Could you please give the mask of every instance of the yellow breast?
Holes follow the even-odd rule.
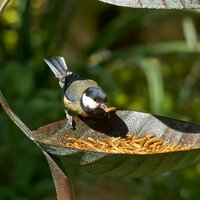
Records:
[[[67,90],[74,93],[73,94],[75,97],[76,95],[77,101],[75,102],[71,102],[65,95],[63,100],[65,107],[70,110],[77,113],[77,114],[81,115],[85,117],[89,115],[85,112],[83,110],[80,104],[81,97],[85,90],[90,87],[98,87],[97,83],[95,81],[91,80],[77,80],[72,83]]]

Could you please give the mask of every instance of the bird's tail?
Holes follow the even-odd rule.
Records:
[[[68,70],[67,66],[63,57],[55,56],[51,58],[47,58],[43,60],[46,62],[46,63],[50,68],[53,72],[55,74],[56,78],[62,79],[69,75],[71,73]]]

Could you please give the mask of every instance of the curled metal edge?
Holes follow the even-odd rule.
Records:
[[[195,9],[200,8],[200,4],[199,1],[195,0],[183,0],[185,1],[179,0],[167,0],[169,1],[163,0],[99,0],[105,3],[113,4],[114,5],[127,7],[138,8],[158,9],[191,9],[191,8]]]
[[[60,157],[64,165],[69,163],[81,168],[81,169],[90,173],[98,174],[115,177],[122,177],[127,176],[131,178],[138,178],[142,176],[156,175],[162,173],[184,167],[200,160],[200,125],[183,121],[140,112],[130,111],[116,111],[116,113],[110,113],[110,116],[104,116],[102,115],[89,118],[75,117],[74,119],[76,123],[76,130],[71,130],[68,125],[66,119],[61,121],[56,122],[40,127],[38,130],[34,131],[36,140],[41,144],[46,151],[56,156]],[[146,154],[137,154],[109,153],[71,148],[67,148],[65,145],[68,137],[75,137],[83,139],[89,137],[96,139],[112,136],[119,136],[123,137],[126,133],[131,133],[139,136],[143,136],[150,133],[155,133],[157,138],[170,143],[176,143],[184,145],[192,145],[193,148],[188,150],[162,153]]]
[[[75,196],[74,191],[72,184],[65,171],[65,170],[61,164],[59,159],[58,158],[53,156],[49,154],[45,151],[43,151],[43,153],[46,158],[49,165],[50,169],[54,182],[56,190],[57,196],[57,200],[75,200]]]
[[[19,118],[13,111],[8,104],[1,91],[0,89],[0,103],[2,107],[8,116],[14,123],[25,135],[33,141],[34,141],[34,137],[32,132]],[[36,141],[35,143],[37,144]]]
[[[42,151],[49,165],[50,170],[54,181],[55,189],[56,187],[57,200],[74,200],[75,198],[73,186],[66,172],[62,166],[60,160],[52,155],[51,155],[45,151],[41,145],[36,141],[35,140],[33,136],[34,135],[32,131],[26,126],[12,110],[5,99],[0,89],[0,105],[1,105],[8,116],[14,123],[17,127],[21,129],[23,133],[33,141]]]
[[[9,4],[10,0],[5,0],[1,3],[0,8],[0,14],[1,16],[3,12],[7,5]]]
[[[51,123],[47,125],[41,127],[37,130],[33,131],[35,139],[39,142],[45,143],[50,145],[64,147],[68,136],[73,136],[84,139],[89,136],[95,139],[104,138],[108,136],[119,137],[123,137],[129,133],[134,134],[139,136],[143,136],[152,133],[156,134],[156,137],[166,142],[171,143],[175,142],[184,145],[192,145],[194,149],[200,149],[200,125],[192,123],[160,116],[154,115],[147,113],[138,112],[134,111],[117,111],[112,113],[108,116],[95,116],[90,118],[76,117],[74,118],[76,123],[76,130],[71,130],[68,125],[66,120]]]
[[[76,134],[76,136],[83,138],[92,133],[95,137],[104,136],[107,134],[115,135],[118,134],[123,137],[127,132],[135,133],[139,135],[144,135],[152,131],[158,132],[158,138],[163,137],[163,136],[170,140],[175,141],[187,140],[194,142],[195,148],[200,148],[200,125],[182,121],[154,115],[132,111],[119,111],[111,113],[107,116],[100,116],[89,118],[75,118],[77,126],[77,130],[75,131],[70,129],[68,125],[66,120],[61,121],[52,123],[39,128],[37,131],[30,131],[13,112],[8,105],[0,90],[0,102],[9,116],[14,122],[23,132],[28,130],[32,136],[34,142],[40,146],[47,154],[50,153],[49,155],[54,155],[60,158],[65,160],[69,156],[78,153],[78,150],[71,150],[63,146],[63,141],[66,141],[67,134],[72,135]],[[92,164],[92,165],[96,166],[97,162],[96,161],[97,156],[102,153],[94,152],[86,152],[82,151],[83,156],[81,165],[85,166],[86,171],[92,172],[93,171],[86,167]],[[100,156],[100,160],[108,157],[113,155],[106,155]],[[121,162],[121,157],[131,156],[129,155],[117,155],[114,157],[119,157]],[[138,173],[140,174],[132,174],[131,178],[133,178],[144,174]],[[198,150],[187,151],[187,155],[194,154],[192,153]],[[110,170],[105,169],[105,174],[110,174]],[[55,175],[56,173],[51,171],[55,181],[56,176]],[[143,156],[131,155],[135,160],[135,156],[140,158]],[[196,159],[197,154],[195,152],[195,160],[199,160],[199,155]],[[118,172],[118,168],[111,174]],[[59,181],[58,179],[56,184],[54,185],[58,185]],[[45,153],[48,163],[49,161]],[[182,165],[179,163],[177,167]],[[54,166],[58,164],[53,163]],[[156,156],[160,156],[155,154],[154,154]],[[112,159],[110,161],[112,164]],[[117,158],[117,163],[119,160]],[[29,134],[26,135],[29,137]]]

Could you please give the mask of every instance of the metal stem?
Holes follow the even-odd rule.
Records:
[[[6,7],[10,1],[11,0],[4,0],[2,4],[0,6],[0,14],[1,16],[3,12]]]
[[[18,117],[11,109],[7,102],[6,101],[0,89],[0,104],[5,111],[6,113],[13,122],[36,144],[40,147],[48,162],[50,169],[54,182],[56,190],[57,196],[57,200],[75,200],[73,186],[64,169],[60,163],[59,159],[51,155],[50,155],[46,152],[43,149],[34,139],[34,137],[32,137],[32,132]]]
[[[60,164],[60,160],[57,159],[59,158],[53,157],[54,156],[48,154],[47,152],[43,151],[43,153],[45,156],[48,162],[51,172],[54,182],[56,190],[57,196],[57,200],[75,200],[75,198],[73,186],[65,171]]]

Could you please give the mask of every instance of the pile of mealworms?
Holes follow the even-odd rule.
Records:
[[[126,134],[128,135],[124,138],[118,137],[110,137],[103,139],[98,139],[96,140],[90,137],[86,139],[79,139],[72,137],[68,137],[66,145],[67,147],[80,149],[83,150],[88,150],[101,152],[114,153],[139,154],[148,154],[155,153],[170,152],[174,151],[187,150],[191,149],[191,145],[182,145],[175,143],[167,143],[158,139],[157,139],[155,134],[149,134],[143,137],[139,137],[135,135],[131,134]]]

